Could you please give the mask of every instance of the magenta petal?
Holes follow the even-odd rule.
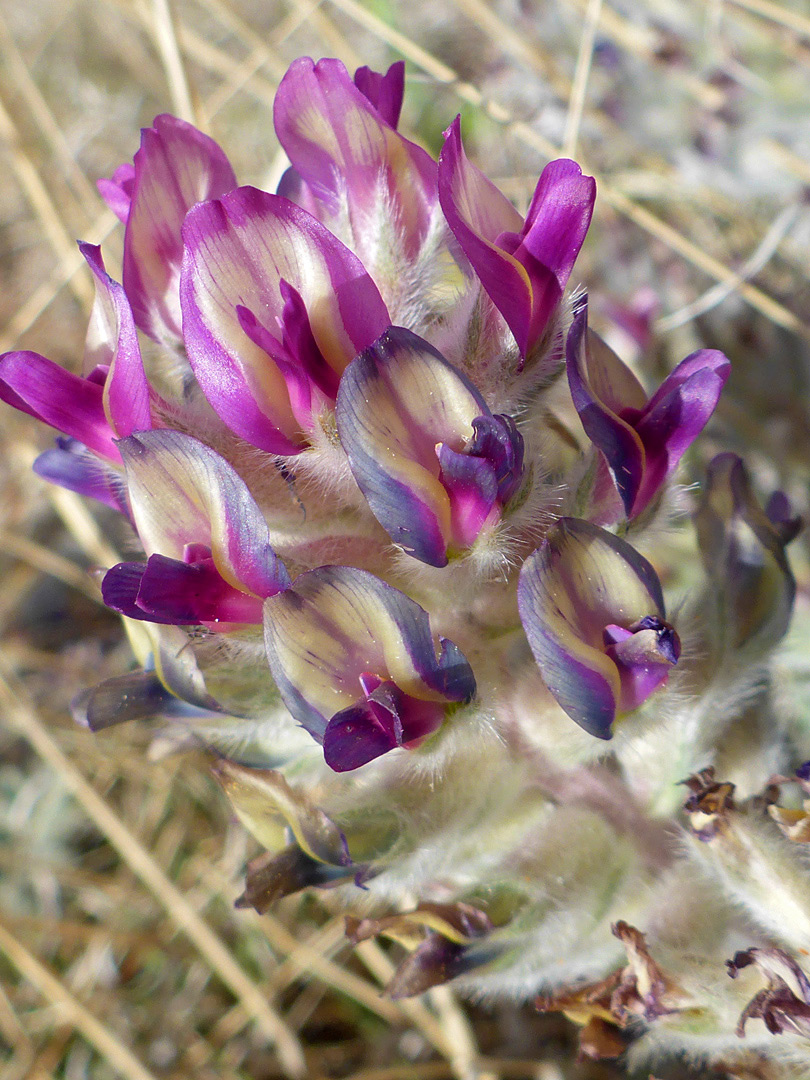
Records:
[[[610,625],[605,628],[606,654],[616,663],[621,679],[621,692],[619,707],[621,711],[631,711],[639,706],[668,679],[670,671],[680,658],[681,646],[679,637],[670,625],[656,616],[649,616],[628,628]]]
[[[405,61],[397,61],[391,65],[384,75],[364,66],[357,69],[354,78],[355,85],[373,105],[382,118],[393,128],[397,128],[404,96],[405,74]]]
[[[498,492],[497,481],[491,464],[483,458],[456,452],[442,444],[437,452],[440,469],[439,478],[450,499],[453,528],[453,541],[460,547],[470,547],[478,536],[496,504]]]
[[[508,201],[467,159],[461,142],[460,117],[456,119],[446,133],[446,139],[439,161],[438,185],[439,197],[444,215],[451,230],[485,290],[506,321],[524,356],[530,344],[532,299],[530,279],[526,271],[513,256],[494,243],[496,239],[506,228],[520,229],[521,218]]]
[[[582,175],[581,167],[571,160],[561,159],[549,163],[543,170],[527,213],[519,247],[513,253],[526,268],[532,280],[532,333],[539,338],[565,288],[589,227],[596,197],[595,179]]]
[[[97,187],[103,199],[123,224],[126,224],[129,215],[135,178],[135,166],[131,163],[123,163],[115,171],[110,179],[102,178],[97,181]]]
[[[134,180],[124,246],[123,285],[131,303],[137,326],[156,340],[178,341],[182,337],[178,287],[183,252],[181,229],[187,211],[198,202],[223,195],[237,185],[235,175],[221,148],[211,139],[186,122],[166,114],[156,117],[153,127],[142,130],[141,146],[134,158]]]
[[[95,380],[80,378],[35,352],[22,351],[4,354],[0,359],[0,399],[86,445],[92,451],[113,462],[121,462],[103,407],[103,386]]]
[[[79,248],[96,279],[96,298],[88,330],[85,358],[86,367],[106,366],[110,370],[104,385],[104,405],[111,427],[118,437],[125,437],[136,431],[151,429],[150,388],[146,378],[131,308],[121,285],[114,281],[105,270],[100,247],[80,242]]]
[[[151,556],[146,564],[120,564],[109,571],[102,582],[102,592],[106,605],[132,618],[168,624],[183,625],[226,622],[260,624],[262,620],[262,600],[236,590],[222,578],[210,557],[189,563],[156,554]]]
[[[723,354],[715,350],[700,350],[680,363],[650,400],[642,416],[633,423],[644,445],[647,457],[647,466],[642,489],[633,508],[634,515],[641,511],[675,469],[684,453],[701,432],[713,413],[730,372],[730,364]]]
[[[324,760],[333,770],[339,772],[351,771],[402,745],[402,726],[394,701],[386,703],[368,698],[338,713],[330,719],[324,734]]]
[[[541,174],[525,223],[498,190],[466,158],[461,139],[459,117],[446,132],[446,141],[439,160],[439,197],[447,222],[485,289],[511,329],[524,357],[541,337],[561,297],[589,226],[595,198],[595,181],[582,175],[578,164],[564,159],[550,163]]]

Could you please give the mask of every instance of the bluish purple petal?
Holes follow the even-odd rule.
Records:
[[[129,516],[129,511],[124,480],[120,474],[105,464],[82,444],[71,438],[57,437],[56,447],[40,454],[33,464],[33,471],[44,479],[79,494],[93,498]]]
[[[702,350],[683,360],[659,388],[634,426],[645,447],[646,455],[646,470],[643,484],[632,513],[639,513],[673,472],[684,453],[701,432],[713,413],[730,372],[730,364],[723,354],[714,350]]]
[[[646,455],[642,440],[629,423],[621,418],[594,393],[589,377],[587,306],[583,304],[573,319],[566,343],[566,367],[572,400],[588,438],[604,455],[628,517],[632,516],[634,506],[645,475]]]

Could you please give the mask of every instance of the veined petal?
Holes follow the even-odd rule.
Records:
[[[587,436],[604,455],[628,517],[632,516],[632,512],[645,475],[646,451],[641,438],[630,423],[620,417],[617,412],[621,388],[626,388],[631,399],[627,404],[637,408],[646,406],[646,395],[627,368],[623,379],[620,373],[624,366],[604,343],[592,348],[599,339],[589,333],[587,322],[587,304],[583,304],[574,317],[566,343],[566,366],[572,399]]]
[[[385,122],[395,129],[397,128],[404,96],[405,65],[404,61],[397,61],[391,65],[385,74],[379,73],[366,66],[358,68],[354,77],[355,85],[371,103]]]
[[[299,297],[308,317],[310,335],[327,366],[336,378],[358,351],[370,344],[390,322],[382,297],[357,258],[312,216],[285,199],[250,188],[239,188],[223,199],[202,204],[190,212],[182,229],[186,248],[181,285],[186,347],[197,379],[208,400],[230,428],[251,443],[271,453],[294,454],[306,445],[291,407],[284,376],[275,363],[269,362],[267,349],[245,330],[243,309],[272,336],[279,322],[288,330],[287,347],[300,345],[300,334],[291,333],[290,292],[282,291],[282,281]],[[296,360],[305,368],[311,363],[309,354]]]
[[[355,234],[362,237],[364,218],[378,210],[381,182],[390,204],[387,211],[394,218],[408,255],[416,254],[426,233],[436,199],[436,165],[424,150],[400,136],[355,84],[339,60],[299,58],[292,64],[279,85],[274,104],[274,119],[277,136],[297,173],[330,213],[336,213],[344,196],[348,201],[349,213]],[[388,93],[388,108],[394,96]]]
[[[224,153],[214,141],[183,120],[165,114],[156,117],[153,127],[142,130],[141,145],[134,159],[134,178],[124,244],[123,285],[131,303],[137,326],[156,340],[176,341],[182,337],[178,286],[183,252],[181,227],[188,210],[198,202],[222,196],[236,186],[236,178]]]
[[[120,463],[120,456],[104,410],[102,383],[95,378],[83,378],[72,373],[37,353],[25,351],[7,353],[0,357],[0,399],[84,444],[95,453],[112,462]]]
[[[529,346],[532,295],[529,274],[517,259],[494,242],[504,232],[518,232],[524,224],[518,212],[499,190],[467,159],[461,140],[459,116],[445,133],[445,143],[439,158],[438,189],[442,210],[449,226],[485,290],[508,324],[523,355]]]
[[[532,284],[532,335],[540,337],[566,286],[590,225],[596,194],[595,179],[583,175],[579,164],[567,159],[560,159],[550,163],[543,169],[529,207],[524,225],[519,235],[519,245],[513,249],[504,236],[496,242],[507,247],[528,270]]]
[[[587,435],[604,455],[629,519],[637,516],[652,500],[711,416],[730,371],[729,361],[717,350],[700,350],[681,362],[648,401],[638,381],[606,344],[587,328],[587,303],[585,299],[576,313],[567,340],[567,372],[573,401]]]
[[[518,588],[518,604],[524,630],[547,687],[570,717],[592,734],[603,739],[611,738],[611,726],[622,705],[622,679],[618,665],[605,653],[605,628],[622,628],[634,632],[634,626],[646,618],[664,619],[664,605],[660,584],[651,565],[625,541],[585,521],[561,517],[549,533],[542,547],[524,562]]]
[[[208,447],[187,435],[167,430],[155,430],[125,439],[119,444],[126,468],[134,520],[147,554],[157,553],[183,562],[187,544],[204,545],[211,550],[216,569],[234,589],[261,597],[269,596],[286,587],[290,578],[270,547],[268,526],[244,482],[229,464]]]
[[[454,644],[440,638],[438,651],[426,611],[407,596],[365,571],[348,567],[324,567],[299,575],[292,587],[265,602],[265,639],[271,672],[290,713],[320,741],[331,718],[369,697],[369,673],[382,682],[391,682],[405,694],[420,701],[444,703],[468,700],[475,693],[475,681],[468,663]]]
[[[437,444],[445,444],[450,450],[461,451],[474,436],[473,420],[490,412],[475,386],[425,341],[403,328],[392,328],[348,366],[340,385],[336,412],[339,434],[354,476],[375,515],[394,541],[411,555],[431,565],[442,566],[447,563],[447,549],[454,539],[451,499],[441,481]]]
[[[121,285],[114,281],[105,270],[100,247],[80,242],[79,247],[96,280],[96,295],[88,329],[85,351],[85,371],[101,366],[110,368],[104,386],[103,399],[104,409],[111,428],[118,437],[125,437],[136,431],[147,430],[152,427],[150,403],[150,388],[145,375],[137,334],[130,305]]]

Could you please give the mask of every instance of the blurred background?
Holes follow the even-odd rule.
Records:
[[[443,129],[461,111],[467,152],[524,211],[543,165],[553,156],[574,156],[599,182],[595,221],[571,281],[590,291],[593,323],[652,386],[684,355],[703,345],[722,348],[734,369],[703,454],[731,448],[745,456],[763,490],[783,487],[806,518],[810,461],[810,16],[805,0],[323,0],[176,0],[0,0],[0,349],[29,348],[78,370],[93,288],[74,240],[101,241],[112,276],[119,275],[122,230],[96,193],[95,182],[135,153],[139,129],[165,110],[194,121],[222,144],[242,182],[273,188],[284,166],[271,125],[276,83],[297,55],[338,56],[351,69],[406,59],[408,77],[401,129],[437,155]],[[92,736],[71,722],[68,703],[82,687],[129,670],[130,652],[118,619],[102,607],[92,570],[117,562],[128,541],[110,518],[34,477],[29,465],[52,441],[45,429],[0,405],[0,1079],[258,1080],[297,1075],[383,1080],[480,1077],[594,1080],[622,1075],[612,1065],[574,1061],[574,1030],[561,1016],[539,1017],[530,1006],[470,1006],[443,987],[414,1002],[392,1003],[379,994],[393,967],[391,955],[373,941],[348,950],[339,913],[321,896],[292,897],[265,918],[232,909],[253,844],[232,819],[200,756],[166,756],[144,728],[126,727]],[[810,685],[810,657],[800,635],[789,642],[795,668]],[[806,540],[796,542],[801,609],[807,611]]]

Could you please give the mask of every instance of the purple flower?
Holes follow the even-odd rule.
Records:
[[[498,523],[504,508],[519,488],[523,474],[523,441],[511,417],[492,414],[475,386],[425,341],[405,329],[393,327],[352,362],[342,378],[337,405],[338,430],[354,476],[376,517],[396,543],[412,556],[434,566],[446,566],[449,554],[469,549],[483,530]]]
[[[320,412],[334,405],[339,377],[350,360],[377,337],[391,321],[378,290],[358,259],[312,216],[288,200],[244,186],[219,199],[200,204],[188,214],[183,229],[185,252],[180,290],[186,349],[199,385],[216,412],[231,429],[252,444],[273,454],[294,455],[307,446],[306,433],[313,430]]]
[[[524,630],[546,686],[569,716],[596,738],[610,739],[615,717],[634,710],[664,683],[680,656],[680,642],[676,631],[666,622],[661,586],[651,565],[624,540],[588,522],[570,518],[558,519],[541,547],[523,564],[518,587],[518,603]]]
[[[561,298],[589,226],[595,199],[595,180],[582,175],[579,165],[565,158],[550,163],[542,173],[524,221],[506,197],[466,158],[461,139],[459,116],[445,133],[445,143],[439,161],[439,197],[447,222],[479,280],[515,336],[522,358],[528,357],[545,332]]]
[[[312,199],[321,209],[318,215],[331,222],[345,206],[354,240],[353,247],[364,258],[378,245],[379,235],[390,230],[398,246],[410,259],[417,254],[428,231],[436,203],[436,164],[423,149],[399,135],[391,121],[397,118],[402,97],[398,86],[401,76],[396,65],[383,77],[360,68],[356,86],[339,60],[299,58],[291,66],[279,85],[274,107],[276,133],[295,170],[279,191],[312,210]]]
[[[337,772],[353,770],[397,747],[413,747],[442,725],[449,704],[468,701],[475,692],[475,681],[469,664],[454,643],[440,638],[437,646],[426,612],[410,598],[365,571],[349,567],[323,567],[300,575],[292,586],[265,603],[265,641],[272,674],[289,712],[323,745],[326,763]]]
[[[684,453],[701,432],[711,416],[730,372],[730,364],[723,354],[715,350],[699,350],[682,361],[649,400],[637,379],[601,339],[588,330],[586,300],[577,311],[567,339],[567,371],[572,398],[586,433],[605,459],[629,520],[646,508],[675,469]]]
[[[177,343],[182,337],[178,289],[182,255],[181,227],[187,211],[199,201],[219,197],[236,187],[236,178],[224,153],[214,141],[186,122],[169,115],[159,115],[151,128],[142,129],[140,148],[135,155],[133,164],[120,165],[111,179],[99,182],[100,193],[126,226],[124,244],[123,285],[132,306],[137,327],[156,340]]]
[[[270,547],[267,523],[243,481],[225,461],[196,439],[166,429],[130,437],[120,442],[134,521],[149,559],[146,563],[121,563],[109,570],[101,584],[105,604],[131,618],[170,624],[262,622],[262,600],[290,584],[286,571]]]

